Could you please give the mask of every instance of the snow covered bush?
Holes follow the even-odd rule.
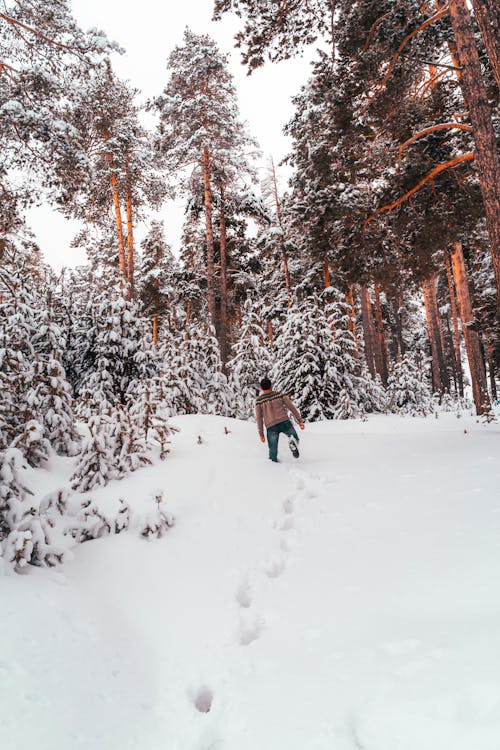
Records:
[[[106,513],[92,498],[84,498],[81,503],[80,509],[71,524],[66,530],[66,534],[72,537],[76,543],[81,543],[112,534],[117,534],[129,528],[130,519],[130,508],[121,497],[118,501],[120,506],[116,513]]]

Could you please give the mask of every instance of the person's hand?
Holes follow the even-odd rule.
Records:
[[[265,438],[262,434],[260,437],[260,441],[263,443],[265,442]]]
[[[300,422],[299,425],[300,429],[303,430],[305,429],[305,425],[304,422]]]

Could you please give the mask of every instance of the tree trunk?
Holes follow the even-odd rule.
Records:
[[[487,352],[488,369],[489,375],[491,396],[492,396],[493,401],[497,401],[498,397],[496,384],[495,371],[494,352],[492,343],[488,343],[486,348]]]
[[[474,11],[474,15],[480,30],[488,57],[492,68],[495,79],[500,91],[500,13],[498,0],[472,0],[472,6]]]
[[[397,347],[398,352],[397,354],[398,362],[401,362],[401,358],[405,353],[406,349],[403,334],[403,327],[401,315],[401,310],[403,306],[403,299],[399,294],[393,303],[393,311],[396,329]]]
[[[480,349],[479,336],[473,327],[475,322],[470,297],[461,243],[456,241],[451,258],[461,320],[465,343],[471,375],[473,394],[477,415],[489,410],[489,400],[486,381],[486,375]]]
[[[368,289],[365,285],[360,285],[360,292],[362,319],[363,330],[365,350],[365,356],[368,369],[372,377],[375,378],[376,371],[375,364],[375,342],[376,338],[372,311],[371,302]]]
[[[462,398],[464,394],[463,385],[463,371],[461,358],[460,335],[458,320],[458,315],[456,299],[453,278],[453,271],[449,255],[446,255],[445,259],[451,310],[453,326],[454,354],[458,383],[458,388],[459,394]]]
[[[191,303],[192,302],[188,301],[186,310],[186,314],[185,327],[186,327],[190,324],[191,314]]]
[[[359,356],[359,345],[357,333],[356,322],[356,314],[354,292],[354,285],[350,284],[348,292],[346,296],[346,301],[349,306],[349,317],[348,328],[352,335],[354,344],[354,355],[358,360]]]
[[[227,240],[225,218],[225,199],[224,186],[220,186],[220,193],[221,202],[220,209],[220,266],[221,274],[220,297],[220,326],[219,331],[220,347],[222,363],[225,367],[229,354],[228,325],[228,295],[227,272]]]
[[[324,259],[324,283],[325,289],[329,288],[331,286],[330,275],[329,262],[327,256],[325,256]]]
[[[268,318],[268,338],[269,348],[272,352],[273,349],[274,343],[274,338],[272,320]]]
[[[287,293],[288,307],[291,307],[291,287],[287,255],[285,247],[285,240],[284,227],[278,191],[276,171],[275,168],[274,161],[271,157],[271,162],[273,185],[273,189],[275,204],[276,214],[282,235],[282,241],[281,245],[283,262],[283,267],[286,292]]]
[[[468,107],[476,148],[476,161],[483,200],[495,276],[497,296],[497,308],[500,314],[500,162],[486,89],[484,83],[470,15],[466,0],[450,0],[449,7],[450,18],[456,40],[458,60],[462,69],[459,82]]]
[[[157,313],[153,313],[153,328],[152,332],[153,342],[153,346],[155,347],[157,346],[158,336],[158,317]]]
[[[110,179],[112,195],[115,212],[115,222],[117,235],[119,268],[120,276],[123,282],[127,279],[125,256],[125,246],[121,205],[118,188],[118,182],[116,174],[114,170],[114,162],[112,153],[107,152],[106,157],[109,165],[110,173]],[[109,133],[103,132],[103,139],[106,144],[109,140]]]
[[[446,365],[444,347],[444,341],[440,316],[437,301],[435,281],[434,274],[431,277],[423,281],[423,289],[428,331],[431,346],[433,385],[434,391],[442,394],[445,390],[449,390],[449,379]]]
[[[207,147],[204,147],[203,154],[204,199],[206,232],[207,260],[206,277],[207,275],[207,299],[210,324],[215,328],[216,324],[215,291],[214,286],[214,242],[213,233],[212,210],[211,176],[210,171],[210,155]]]
[[[134,247],[133,224],[133,214],[132,193],[129,181],[128,162],[126,169],[127,181],[126,204],[127,226],[127,275],[129,287],[129,295],[132,300],[135,296],[135,258]]]
[[[386,386],[388,378],[388,352],[384,329],[382,311],[380,297],[380,288],[378,282],[375,282],[374,288],[375,294],[375,312],[377,339],[378,340],[377,355],[379,361],[377,369],[380,375],[383,384]]]

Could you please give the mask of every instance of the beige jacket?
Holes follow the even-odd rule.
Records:
[[[263,425],[267,428],[289,419],[289,413],[290,411],[300,424],[302,420],[300,413],[289,398],[281,392],[277,391],[269,391],[271,392],[261,394],[256,401],[255,411],[258,430],[261,437],[264,434]]]

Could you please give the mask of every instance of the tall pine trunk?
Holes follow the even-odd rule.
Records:
[[[481,352],[478,333],[474,329],[475,319],[473,314],[467,279],[462,247],[460,242],[455,242],[451,257],[462,327],[469,364],[472,382],[473,396],[477,414],[481,414],[489,410],[489,401],[484,364]]]
[[[346,301],[349,306],[349,315],[348,328],[352,335],[354,343],[354,355],[357,359],[359,356],[359,345],[357,333],[356,322],[356,313],[354,293],[354,285],[350,284],[346,297]]]
[[[227,238],[225,218],[225,198],[224,185],[220,186],[220,197],[221,201],[220,208],[220,272],[221,276],[220,293],[220,321],[219,334],[221,358],[224,367],[228,359],[229,353],[229,346],[228,307],[227,259]]]
[[[129,294],[132,299],[135,297],[135,254],[133,228],[133,203],[128,160],[127,158],[126,167],[126,205],[127,227],[127,276],[129,288]]]
[[[214,246],[212,208],[211,175],[209,148],[205,146],[203,150],[203,162],[204,196],[205,217],[206,231],[207,267],[206,269],[207,287],[207,300],[210,323],[215,329],[216,323],[215,290],[214,285]]]
[[[378,344],[377,350],[378,364],[377,369],[380,375],[383,384],[386,386],[388,378],[388,352],[384,328],[382,310],[380,296],[380,288],[378,282],[375,282],[374,286],[375,300],[375,312],[376,328]]]
[[[472,0],[472,5],[475,17],[481,33],[485,47],[493,72],[495,79],[500,91],[500,6],[497,0]]]
[[[458,384],[459,394],[462,398],[464,394],[463,385],[463,371],[461,358],[460,335],[458,320],[458,315],[453,276],[453,271],[449,255],[446,255],[445,260],[451,311],[453,326],[454,355]]]
[[[433,275],[423,281],[423,290],[429,339],[431,347],[433,388],[435,392],[442,394],[445,390],[449,389],[449,379],[445,360],[444,341],[440,316],[437,301],[435,276]]]
[[[119,197],[118,180],[116,174],[113,156],[111,152],[106,152],[106,158],[109,164],[111,189],[115,215],[115,223],[117,236],[119,269],[120,277],[123,287],[127,278],[125,255],[125,244],[120,196]],[[108,132],[104,130],[102,136],[105,143],[108,143],[110,137]]]
[[[365,285],[360,285],[360,292],[361,307],[363,331],[365,354],[366,361],[370,374],[374,379],[376,374],[375,359],[375,354],[376,338],[371,302],[368,289]]]
[[[291,305],[291,288],[287,254],[286,252],[284,228],[281,206],[278,192],[277,179],[275,167],[273,158],[271,159],[273,190],[275,204],[276,214],[281,231],[282,240],[281,241],[281,245],[285,286],[287,296],[288,306],[289,308]]]
[[[461,69],[459,81],[468,109],[473,129],[473,134],[476,147],[476,161],[483,200],[494,268],[497,296],[497,307],[500,314],[500,162],[487,94],[482,75],[478,52],[475,41],[472,21],[466,0],[450,0],[449,12],[456,43],[458,59]]]

